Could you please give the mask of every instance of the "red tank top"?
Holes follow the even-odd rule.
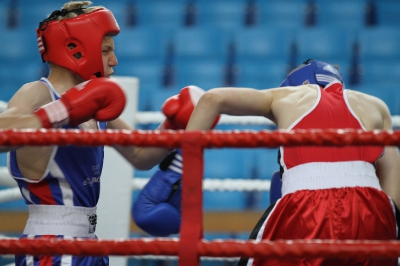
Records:
[[[346,128],[357,129],[364,129],[361,123],[352,111],[347,101],[347,97],[344,92],[342,84],[338,83],[334,83],[324,89],[319,87],[320,96],[315,105],[302,117],[293,124],[289,129],[342,129]],[[341,147],[319,146],[296,146],[292,147],[280,147],[281,157],[280,162],[284,169],[289,169],[298,165],[313,162],[328,162],[351,161],[364,161],[374,163],[380,156],[383,152],[383,147],[375,146],[349,146]]]

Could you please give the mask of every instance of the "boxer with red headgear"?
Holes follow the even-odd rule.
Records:
[[[329,146],[308,146],[288,147],[280,147],[281,156],[279,161],[282,168],[282,197],[269,207],[249,237],[256,240],[309,239],[360,240],[393,240],[397,238],[399,213],[394,203],[399,207],[400,201],[400,159],[398,147],[360,146],[333,147]],[[215,118],[218,114],[239,115],[254,115],[266,117],[273,121],[279,130],[314,129],[337,129],[348,128],[356,130],[392,130],[391,116],[387,106],[381,99],[356,91],[345,89],[343,79],[337,67],[328,63],[312,60],[308,60],[290,73],[280,87],[262,90],[247,88],[217,88],[209,90],[200,98],[187,126],[187,130],[209,130]],[[239,265],[378,265],[390,265],[397,266],[397,258],[387,259],[360,258],[354,259],[320,258],[279,260],[262,257],[241,259]]]
[[[94,77],[105,77],[103,65],[102,56],[99,50],[106,35],[117,36],[121,30],[111,11],[104,8],[98,8],[87,14],[83,8],[79,8],[72,11],[72,14],[79,14],[78,17],[67,18],[59,20],[60,17],[64,17],[71,13],[71,11],[64,9],[60,11],[56,10],[46,19],[39,23],[37,30],[38,47],[41,55],[44,62],[48,62],[59,65],[80,76],[84,81]]]
[[[0,114],[0,128],[25,129],[53,128],[102,130],[109,129],[124,130],[133,128],[119,117],[125,106],[126,100],[124,90],[116,80],[110,78],[118,62],[114,50],[114,37],[119,34],[120,29],[111,11],[101,6],[91,6],[91,1],[69,1],[59,10],[54,11],[40,23],[36,31],[39,51],[43,61],[49,64],[50,70],[49,76],[23,85],[10,100],[7,110]],[[103,147],[48,146],[44,147],[30,146],[21,147],[0,147],[0,151],[9,151],[8,166],[11,174],[17,182],[29,211],[29,217],[22,238],[41,238],[44,234],[48,238],[76,237],[95,238],[96,216],[96,208],[99,198],[104,151]],[[181,94],[165,101],[163,111],[169,116],[159,129],[181,129],[185,127],[198,99],[205,92],[198,88],[194,94],[191,87],[183,88]],[[117,145],[113,147],[134,166],[140,169],[149,169],[159,163],[171,151],[167,149]],[[108,265],[108,257],[40,256],[16,255],[16,265],[38,264],[65,265]]]

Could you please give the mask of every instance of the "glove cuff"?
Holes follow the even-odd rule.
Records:
[[[159,167],[159,169],[163,171],[167,170],[169,166],[175,157],[175,156],[177,152],[177,150],[175,150],[171,152],[160,162]]]
[[[44,128],[58,128],[68,124],[69,120],[69,114],[67,109],[64,104],[64,103],[59,100],[46,104],[34,112],[34,114],[38,116],[41,121]]]
[[[170,169],[178,173],[182,174],[182,163],[183,159],[180,151],[176,150],[175,150],[171,152],[170,152],[161,162],[159,165],[159,169],[163,171]]]
[[[183,158],[180,152],[178,151],[175,156],[168,168],[180,174],[182,174],[183,160]]]

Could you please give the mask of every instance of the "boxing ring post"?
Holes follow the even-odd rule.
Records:
[[[183,135],[182,144],[182,155],[184,159],[182,181],[182,220],[180,232],[180,239],[178,252],[179,258],[179,265],[198,265],[200,257],[198,251],[198,243],[203,239],[203,212],[202,208],[203,196],[202,186],[203,172],[203,148],[201,145],[201,132],[187,132]]]

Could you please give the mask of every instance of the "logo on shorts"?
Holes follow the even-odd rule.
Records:
[[[97,214],[88,214],[87,217],[88,217],[89,225],[89,233],[94,233],[96,228],[97,222]]]

